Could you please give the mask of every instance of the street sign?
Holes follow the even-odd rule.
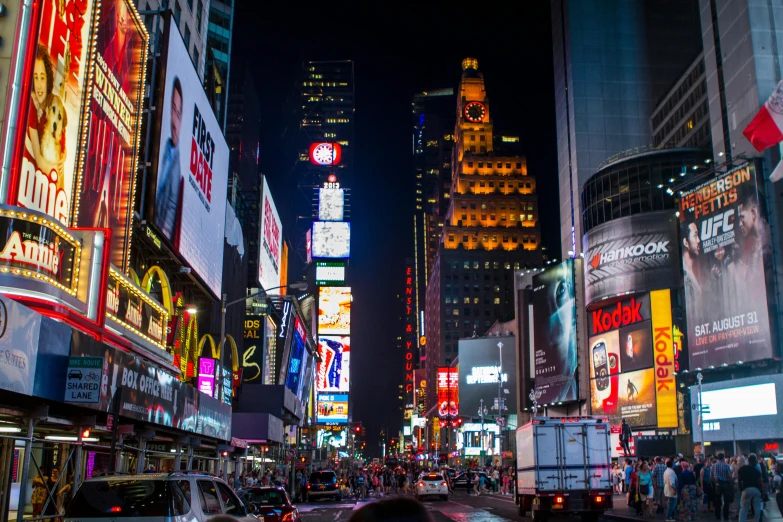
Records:
[[[496,422],[499,427],[504,427],[505,425],[505,418],[501,416],[500,416],[496,418]]]
[[[291,448],[287,450],[287,454],[289,458],[295,458],[297,453],[297,450],[293,448]]]
[[[100,393],[104,359],[101,357],[69,357],[66,379],[65,402],[87,403],[98,403],[100,400]]]

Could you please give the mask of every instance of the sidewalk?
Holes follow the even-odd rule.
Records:
[[[620,495],[614,495],[613,503],[614,508],[605,511],[604,517],[608,519],[627,521],[628,520],[642,521],[643,520],[650,520],[665,521],[665,515],[661,514],[655,515],[654,519],[640,517],[635,515],[632,508],[627,507],[627,502],[625,494]],[[783,517],[780,512],[773,496],[771,496],[770,501],[766,502],[764,507],[763,522],[783,522]],[[715,521],[714,512],[700,512],[699,516],[697,520],[705,522],[710,522]],[[737,522],[739,519],[732,519],[731,522]],[[749,516],[748,521],[752,520]]]

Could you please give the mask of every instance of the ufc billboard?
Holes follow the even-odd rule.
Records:
[[[583,249],[585,253],[585,282],[586,302],[588,306],[600,300],[630,293],[642,293],[657,289],[678,287],[680,283],[680,259],[677,238],[676,218],[673,211],[658,211],[616,219],[590,230],[583,238]]]

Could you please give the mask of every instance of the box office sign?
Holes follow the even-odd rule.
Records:
[[[4,272],[35,280],[44,281],[72,295],[76,295],[81,255],[81,244],[61,225],[47,216],[33,212],[19,212],[3,206],[0,210],[0,268]]]
[[[153,346],[165,350],[167,314],[163,306],[134,284],[114,267],[110,266],[106,298],[106,319],[131,332]]]

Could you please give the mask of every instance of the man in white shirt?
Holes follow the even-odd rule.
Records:
[[[668,522],[674,522],[674,512],[676,508],[677,500],[677,476],[673,468],[673,461],[669,458],[666,462],[667,469],[664,474],[664,495],[667,501],[666,520]]]

